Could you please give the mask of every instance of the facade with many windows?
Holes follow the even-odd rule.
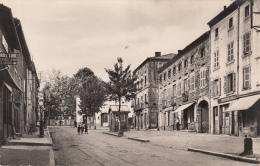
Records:
[[[208,23],[211,33],[210,39],[211,45],[211,71],[211,109],[213,110],[211,116],[211,132],[217,134],[225,134],[242,136],[246,135],[251,136],[260,136],[260,112],[259,108],[260,86],[260,79],[258,71],[260,68],[260,48],[258,43],[260,43],[260,33],[253,25],[260,25],[260,17],[253,12],[260,12],[260,1],[236,1],[226,8]]]
[[[166,64],[161,68],[159,70],[160,79],[161,83],[159,86],[159,128],[163,130],[171,130],[175,129],[186,130],[195,130],[193,131],[208,133],[209,131],[209,107],[210,103],[209,90],[209,80],[210,58],[209,33],[210,32],[206,32],[182,50],[180,50],[178,54]],[[178,122],[180,126],[176,126]]]
[[[138,78],[136,82],[136,85],[139,90],[136,96],[135,100],[132,101],[132,106],[134,109],[134,113],[133,120],[134,126],[137,130],[142,129],[148,129],[157,128],[158,126],[158,85],[159,79],[163,79],[158,77],[158,70],[167,62],[175,56],[175,54],[173,54],[161,55],[161,52],[156,52],[154,57],[149,57],[140,65],[133,72]]]

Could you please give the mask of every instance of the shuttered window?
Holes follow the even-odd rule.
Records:
[[[246,89],[250,87],[250,67],[245,67],[243,70],[243,88]]]
[[[252,33],[249,32],[245,33],[243,37],[244,41],[244,52],[245,54],[250,52],[251,50],[251,34]]]

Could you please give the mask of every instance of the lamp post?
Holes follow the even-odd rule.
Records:
[[[40,133],[39,137],[44,137],[43,123],[42,119],[43,115],[43,111],[42,113],[43,109],[43,99],[39,99],[39,103],[40,115]]]

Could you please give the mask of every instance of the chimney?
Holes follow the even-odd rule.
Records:
[[[160,57],[161,56],[161,52],[155,52],[155,57]]]
[[[226,10],[226,6],[224,6],[224,10]]]
[[[182,51],[183,50],[178,50],[178,54],[180,54]]]

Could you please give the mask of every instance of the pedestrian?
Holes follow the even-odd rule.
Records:
[[[62,122],[60,119],[59,124],[61,127]]]
[[[81,127],[81,134],[83,134],[84,128],[83,124]]]
[[[79,124],[77,129],[78,133],[79,134],[80,134],[81,128],[81,126]]]
[[[88,134],[88,127],[86,122],[85,127],[85,134]]]
[[[179,124],[180,126],[179,122],[179,118],[177,116],[176,124],[177,132],[179,129]]]
[[[74,127],[76,128],[77,127],[77,123],[75,119],[74,121]]]

